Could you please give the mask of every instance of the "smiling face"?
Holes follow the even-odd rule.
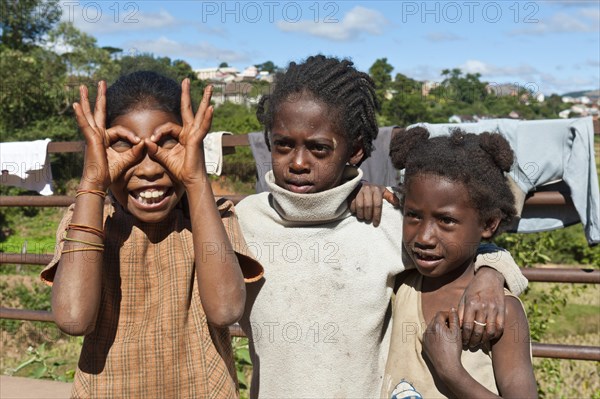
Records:
[[[156,223],[165,219],[181,199],[185,191],[184,185],[174,179],[163,166],[145,154],[141,161],[123,173],[110,187],[112,194],[120,204],[139,220],[149,223]],[[114,119],[112,126],[120,125],[132,131],[141,139],[150,138],[156,128],[167,122],[179,123],[172,113],[157,110],[143,109],[131,111]],[[131,147],[131,144],[123,141],[118,141],[111,144],[114,151],[123,151]],[[177,143],[174,138],[166,137],[158,144],[165,148],[172,148]]]
[[[454,271],[461,273],[472,263],[477,248],[482,238],[490,238],[499,221],[493,221],[485,225],[480,219],[479,212],[472,204],[466,185],[432,173],[423,173],[414,176],[408,181],[404,201],[403,240],[405,246],[420,273],[430,277],[439,277]]]
[[[274,117],[270,136],[273,171],[277,185],[289,191],[297,193],[317,193],[333,188],[341,184],[344,169],[347,163],[356,164],[361,160],[363,152],[361,147],[354,148],[334,121],[336,113],[323,103],[315,99],[309,94],[304,93],[298,97],[294,96],[293,100],[285,101],[279,105]]]

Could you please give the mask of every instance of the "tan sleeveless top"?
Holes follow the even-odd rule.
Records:
[[[415,271],[410,273],[396,294],[393,311],[393,326],[389,354],[384,375],[381,397],[390,399],[413,398],[442,398],[453,397],[452,393],[442,382],[436,374],[433,368],[429,368],[423,353],[423,334],[428,326],[424,319],[421,304],[421,297],[422,275]],[[461,362],[468,373],[481,384],[494,393],[498,394],[492,364],[490,349],[481,347],[476,350],[462,350]],[[506,291],[507,295],[513,295]]]

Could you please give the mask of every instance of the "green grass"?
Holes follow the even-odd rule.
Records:
[[[13,253],[20,253],[24,245],[26,245],[27,253],[38,254],[52,254],[54,251],[56,230],[64,210],[60,208],[47,208],[31,209],[25,208],[25,210],[18,212],[12,212],[7,215],[7,225],[12,227],[12,232],[8,234],[6,241],[0,243],[0,252]]]
[[[600,311],[597,305],[571,304],[567,304],[561,314],[555,317],[554,323],[551,323],[546,333],[549,341],[554,337],[562,337],[587,334],[600,332]]]

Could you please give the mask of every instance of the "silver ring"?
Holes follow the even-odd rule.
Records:
[[[487,324],[488,323],[483,323],[479,322],[476,320],[474,320],[474,323],[479,326],[485,327]]]

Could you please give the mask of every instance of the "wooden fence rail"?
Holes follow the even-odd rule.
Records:
[[[532,353],[534,357],[596,361],[600,361],[600,347],[551,344],[543,343],[532,343]],[[6,308],[0,308],[0,319],[7,319],[32,321],[53,322],[53,317],[51,312]],[[246,337],[240,326],[236,324],[229,328],[231,335],[235,337]]]
[[[600,269],[578,268],[525,268],[521,270],[524,276],[531,282],[548,282],[569,283],[600,284]],[[16,264],[23,265],[46,265],[51,261],[53,256],[49,254],[34,254],[28,253],[24,254],[16,253],[0,253],[0,266]]]
[[[600,284],[600,270],[594,269],[534,268],[526,268],[521,271],[530,282],[547,282],[570,283]],[[544,343],[532,343],[533,356],[538,357],[565,359],[600,361],[600,347],[590,346],[563,345]],[[37,207],[66,207],[74,202],[74,197],[68,196],[5,196],[0,198],[0,207],[32,206]],[[529,193],[524,206],[529,207],[550,205],[561,206],[573,206],[569,194],[555,191]],[[54,322],[52,312],[46,311],[8,308],[0,307],[0,319],[8,319],[28,321]],[[44,265],[50,262],[52,255],[42,254],[0,253],[0,265]],[[70,153],[83,151],[85,142],[51,142],[48,146],[48,153]],[[223,153],[230,154],[235,152],[235,147],[249,145],[248,135],[226,135],[222,137]],[[238,324],[230,327],[231,336],[241,337],[245,336]],[[241,195],[227,195],[235,204],[245,197]],[[599,129],[597,120],[593,126],[596,133]]]

